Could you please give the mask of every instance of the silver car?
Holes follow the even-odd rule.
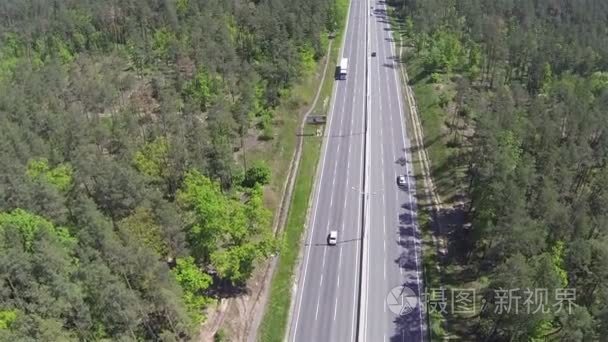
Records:
[[[403,175],[399,175],[397,178],[397,185],[401,187],[406,185],[406,177]]]

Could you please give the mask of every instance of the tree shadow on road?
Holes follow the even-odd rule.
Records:
[[[413,309],[413,311],[396,316],[393,321],[394,326],[394,332],[388,341],[392,342],[415,341],[422,341],[422,336],[426,336],[426,330],[422,331],[426,325],[421,325],[420,312],[420,306]],[[422,313],[422,320],[426,316]]]

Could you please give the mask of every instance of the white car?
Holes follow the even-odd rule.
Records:
[[[337,244],[337,242],[338,232],[335,230],[331,230],[327,238],[327,241],[328,245],[332,245],[332,246]]]
[[[406,177],[403,175],[399,175],[397,178],[397,185],[400,186],[405,186],[406,184]]]

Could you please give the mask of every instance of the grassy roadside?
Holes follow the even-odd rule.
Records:
[[[275,341],[283,341],[286,333],[287,323],[291,301],[291,292],[304,230],[309,202],[314,185],[322,138],[314,136],[317,126],[307,125],[304,129],[304,139],[300,164],[291,200],[291,205],[283,232],[281,253],[272,279],[268,300],[258,334],[258,340],[266,342]],[[312,111],[311,115],[318,115],[327,114],[332,93],[334,80],[332,67],[340,51],[344,28],[334,38],[331,49],[328,53],[328,62],[327,75],[322,85],[318,101]],[[342,18],[346,18],[348,0],[337,0],[337,6]],[[288,133],[293,134],[296,128]],[[314,97],[314,86],[313,93],[310,98]]]
[[[421,124],[424,130],[425,138],[425,146],[432,162],[430,171],[435,183],[438,194],[441,198],[449,202],[457,193],[462,192],[465,186],[465,178],[466,166],[458,162],[462,148],[450,147],[449,129],[445,125],[449,119],[444,105],[445,99],[452,99],[455,91],[453,82],[444,75],[439,82],[431,82],[431,76],[424,74],[421,61],[411,57],[407,62],[410,79],[417,80],[411,85],[414,92],[419,112]]]
[[[279,261],[273,277],[268,301],[258,335],[258,341],[283,341],[286,330],[291,298],[292,281],[299,252],[302,233],[307,211],[309,198],[314,185],[316,166],[318,162],[321,143],[321,138],[313,137],[307,137],[303,147],[300,166],[294,188],[291,207],[282,238],[283,242]],[[312,127],[306,127],[307,133],[313,133]]]

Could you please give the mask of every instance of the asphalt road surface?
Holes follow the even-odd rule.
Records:
[[[369,116],[370,120],[369,207],[369,221],[367,239],[367,254],[368,272],[366,304],[362,324],[365,324],[360,341],[424,341],[426,334],[425,316],[420,305],[420,294],[424,292],[422,280],[421,238],[416,222],[415,182],[412,170],[410,144],[405,128],[404,113],[408,108],[404,101],[399,75],[400,70],[386,11],[388,7],[381,1],[372,1],[373,14],[370,18],[370,50],[377,53],[377,57],[372,57],[370,65],[370,85],[371,95]],[[397,178],[400,174],[406,176],[406,185],[397,186]]]
[[[363,177],[364,127],[365,103],[366,25],[368,18],[367,0],[351,0],[342,56],[349,59],[346,80],[337,80],[330,106],[329,121],[325,133],[326,137],[322,149],[320,170],[312,205],[310,224],[307,228],[302,265],[298,281],[289,335],[289,341],[355,341],[359,290],[359,271]],[[330,230],[338,230],[338,242],[336,246],[327,246],[327,237]]]
[[[415,208],[413,178],[407,177],[408,185],[399,189],[395,183],[398,174],[407,175],[412,166],[402,161],[410,161],[403,117],[404,106],[395,61],[389,26],[384,17],[384,4],[369,0],[351,0],[342,56],[349,59],[347,79],[336,81],[314,194],[310,222],[307,228],[302,263],[298,278],[288,337],[288,341],[422,341],[425,328],[419,307],[407,308],[396,314],[392,312],[397,305],[388,306],[387,300],[392,288],[406,285],[416,295],[422,291],[420,267],[420,241],[415,224]],[[363,207],[364,196],[369,207],[366,216],[368,231],[364,240],[367,251],[364,262],[368,266],[362,276],[367,284],[361,298],[365,298],[364,311],[359,313],[360,268]],[[327,246],[327,237],[330,230],[338,230],[338,242],[336,246]],[[366,92],[368,88],[371,96],[367,104],[369,117],[366,118]],[[364,177],[367,178],[368,193],[364,195]],[[377,51],[377,57],[370,57],[371,51]],[[365,127],[365,119],[369,119],[367,133]],[[366,133],[369,143],[365,152]],[[369,79],[365,74],[369,65]],[[364,152],[369,159],[365,163]],[[368,171],[367,177],[364,172],[366,166]]]

